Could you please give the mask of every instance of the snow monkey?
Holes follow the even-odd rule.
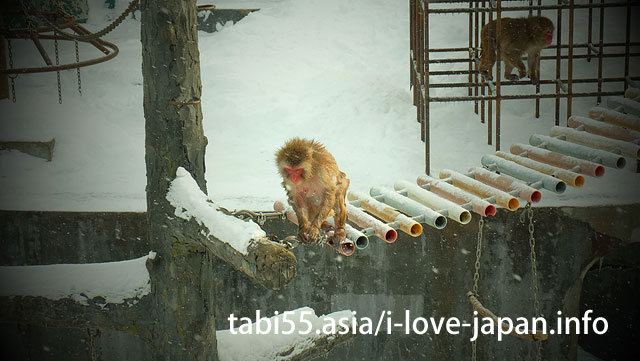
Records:
[[[350,182],[344,173],[340,171],[334,158],[321,144],[313,140],[294,138],[285,143],[285,145],[276,152],[276,160],[279,171],[283,179],[282,184],[288,194],[288,202],[293,208],[298,220],[299,230],[298,237],[301,242],[308,244],[318,242],[320,229],[330,230],[331,226],[325,219],[334,214],[334,239],[339,241],[345,239],[346,235],[344,227],[347,216],[345,201],[346,192]]]
[[[529,72],[529,76],[533,84],[538,84],[539,78],[538,62],[540,55],[540,50],[550,45],[552,41],[554,28],[552,21],[545,17],[534,16],[523,18],[502,18],[500,35],[501,57],[505,65],[505,78],[514,81],[524,77],[528,74],[522,61],[522,54],[527,53]],[[481,29],[481,45],[482,51],[480,59],[479,70],[487,79],[492,80],[491,70],[496,61],[496,20],[492,20]],[[518,75],[510,74],[515,66],[518,70]]]

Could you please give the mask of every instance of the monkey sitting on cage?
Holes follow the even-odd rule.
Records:
[[[539,83],[539,71],[538,64],[541,50],[551,44],[553,37],[554,26],[551,20],[545,17],[534,16],[523,18],[502,18],[499,39],[497,32],[497,21],[493,20],[483,27],[481,33],[481,46],[482,50],[479,62],[479,71],[487,80],[492,80],[491,70],[497,59],[497,47],[499,43],[501,50],[501,57],[505,65],[505,78],[514,81],[526,77],[528,73],[522,60],[522,54],[527,53],[529,77],[534,85]],[[518,69],[518,74],[511,74],[514,67]]]

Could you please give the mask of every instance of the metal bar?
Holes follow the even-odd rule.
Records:
[[[497,58],[496,77],[496,107],[495,118],[496,116],[495,125],[496,151],[500,151],[500,139],[501,131],[500,133],[501,109],[501,70],[502,72],[501,63],[501,51],[502,51],[500,42],[502,29],[501,24],[502,26],[502,9],[501,0],[497,0],[497,8],[496,12],[497,16],[496,37]]]
[[[473,68],[472,70],[476,71],[473,80],[475,82],[474,89],[474,95],[477,96],[479,95],[478,84],[479,79],[477,71],[477,60],[479,56],[478,52],[479,42],[479,13],[476,12],[474,15],[474,21],[473,25],[474,31],[473,54]],[[474,110],[475,114],[478,114],[479,109],[477,100],[474,104]],[[477,8],[479,6],[479,2],[474,2],[474,6]]]
[[[630,58],[629,54],[630,50],[630,38],[631,16],[631,0],[627,0],[626,18],[625,51],[626,56],[625,57],[624,73],[625,77],[629,75],[629,66]],[[625,79],[624,88],[625,90],[628,86],[627,82]]]
[[[562,44],[561,40],[562,26],[562,13],[561,9],[557,9],[557,16],[556,45],[557,43],[556,52],[556,82],[561,76],[561,48],[560,44]],[[560,112],[560,103],[561,99],[560,92],[561,88],[559,83],[556,83],[555,90],[557,95],[555,101],[555,113],[554,124],[557,125],[559,124]],[[559,6],[562,0],[558,0]]]
[[[426,96],[425,101],[426,108],[425,111],[424,131],[425,145],[425,173],[430,176],[430,131],[429,127],[430,117],[430,111],[429,104],[430,100],[429,92],[430,94],[429,82],[429,54],[427,51],[426,55],[424,80]],[[427,50],[429,47],[429,0],[425,0],[424,19],[424,29],[425,34],[424,39],[424,46]]]
[[[535,104],[535,117],[537,120],[540,116],[540,99],[536,97]],[[538,82],[536,85],[536,94],[539,94],[541,90],[540,87],[540,73],[539,76]],[[539,56],[537,60],[537,69],[539,70],[541,66],[541,57]],[[541,16],[541,11],[539,8],[537,11],[537,16]],[[541,6],[541,0],[538,0],[538,6]],[[532,5],[531,2],[530,5]]]
[[[485,124],[485,102],[483,99],[481,102],[481,123]],[[485,12],[481,12],[481,24],[483,28],[485,24]],[[481,94],[480,94],[483,98],[485,95],[485,86],[484,81],[481,86]],[[483,9],[486,5],[486,4],[485,0],[482,0],[482,7]]]
[[[32,33],[31,32],[30,37],[35,46],[43,59],[46,65],[50,66],[54,65],[53,64],[41,43],[36,33]]]
[[[476,97],[474,96],[470,97],[466,96],[460,96],[456,97],[433,97],[429,98],[429,101],[434,102],[458,102],[463,101],[486,100],[496,100],[495,96]],[[547,94],[504,95],[500,96],[502,100],[514,100],[531,99],[540,98],[544,99],[557,97],[557,95],[553,93]],[[597,95],[597,92],[586,92],[582,93],[573,93],[573,97],[593,97]],[[615,96],[624,95],[624,91],[612,91],[608,92],[600,92],[604,96]],[[559,96],[563,97],[568,96],[565,94]]]
[[[592,34],[593,12],[593,8],[589,8],[588,11],[588,20],[587,39],[587,43],[590,44],[592,43]],[[588,54],[587,61],[590,62],[591,60],[591,49],[589,46],[587,49],[587,56]],[[589,0],[589,4],[593,4],[593,0]]]
[[[568,74],[567,78],[568,89],[568,93],[566,109],[566,118],[570,117],[572,113],[572,102],[573,80],[573,40],[574,18],[575,9],[574,8],[574,0],[570,0],[569,19],[569,25],[568,46],[569,44],[568,53]]]
[[[604,6],[600,8],[599,29],[599,42],[598,65],[598,78],[602,79],[603,65],[603,56],[604,34]],[[599,94],[602,90],[602,82],[598,81],[597,89]],[[599,105],[603,98],[599,95],[597,97],[597,104]],[[601,0],[601,4],[604,5],[604,0]]]
[[[467,58],[444,58],[442,59],[435,59],[431,60],[431,64],[442,64],[461,63],[465,63],[470,60]],[[603,54],[603,57],[608,58],[625,57],[628,55],[624,53],[610,53],[608,54]],[[585,59],[590,56],[586,54],[573,54],[573,59]],[[548,56],[541,56],[539,60],[554,60],[558,57],[554,56],[546,55]],[[629,53],[629,57],[635,57],[640,56],[640,52]],[[560,59],[564,60],[570,57],[567,55],[561,55]],[[523,59],[527,59],[526,55]]]
[[[456,48],[432,48],[427,51],[434,53],[435,52],[467,52],[469,49],[462,47]],[[622,47],[626,46],[627,42],[613,42],[609,43],[603,44],[604,47]],[[573,46],[574,49],[579,48],[589,48],[590,44],[587,42],[585,43],[575,43]],[[553,50],[557,49],[558,45],[551,45],[543,49],[543,51],[549,50]],[[629,44],[632,46],[640,46],[640,42],[630,42]],[[562,44],[559,46],[563,49],[568,49],[568,44]],[[604,8],[600,9],[603,10]]]
[[[561,9],[559,10],[569,9],[569,5],[560,5],[561,1],[558,5],[547,5],[528,7],[530,6],[521,6],[503,7],[501,11],[504,12],[518,11],[539,10],[554,10]],[[427,13],[436,14],[467,13],[470,12],[492,12],[488,9],[449,8],[441,8],[439,9],[429,9]],[[607,7],[627,7],[627,2],[622,2],[610,3],[605,5],[597,4],[576,4],[574,8],[577,9],[600,8],[604,6]],[[639,6],[640,4],[633,1],[632,6]]]
[[[588,78],[574,79],[573,82],[575,84],[583,84],[596,83],[600,81],[605,82],[622,82],[626,79],[623,77],[612,77],[610,78],[605,78],[601,79],[597,78]],[[434,83],[430,84],[430,88],[445,88],[449,87],[453,88],[460,87],[468,87],[471,83],[455,82],[450,83]],[[530,83],[527,81],[505,81],[501,84],[504,86],[515,85],[527,85]],[[541,80],[539,83],[549,85],[557,83],[553,80]],[[640,77],[629,77],[629,79],[636,80],[640,80]],[[566,81],[566,79],[561,79],[562,81]],[[480,83],[485,85],[487,83]]]

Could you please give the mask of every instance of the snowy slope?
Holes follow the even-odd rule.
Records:
[[[217,1],[219,7],[262,8],[238,23],[221,25],[219,33],[200,33],[204,124],[209,143],[207,150],[207,178],[209,195],[224,207],[269,210],[274,200],[284,198],[272,156],[277,148],[292,136],[313,137],[326,145],[350,179],[352,188],[366,192],[371,186],[390,185],[398,178],[413,180],[424,171],[424,150],[409,87],[409,12],[407,0],[258,0],[237,2]],[[0,140],[57,140],[54,161],[48,162],[16,152],[0,152],[0,209],[144,211],[145,207],[144,124],[142,105],[141,49],[138,20],[128,19],[105,39],[119,45],[120,55],[109,62],[82,69],[82,97],[77,92],[76,71],[62,71],[63,105],[57,103],[55,74],[22,75],[16,80],[18,103],[0,100]],[[486,144],[486,128],[472,112],[472,103],[438,104],[431,107],[432,175],[445,167],[462,171],[480,164],[480,155],[493,152],[493,147]],[[604,179],[588,179],[584,189],[570,189],[560,197],[544,192],[543,205],[583,205],[640,202],[637,174],[608,169]],[[533,117],[533,101],[503,102],[503,149],[516,142],[526,142],[532,132],[546,134],[553,123],[553,100],[544,101],[540,120]],[[431,42],[434,47],[466,44],[466,16],[445,15],[433,18]],[[92,0],[88,28],[98,30],[110,22],[128,4],[119,2],[115,10],[104,9],[102,0]],[[30,49],[16,56],[16,63],[38,63],[32,45],[14,43],[15,49]],[[594,99],[575,100],[574,114],[584,115]],[[610,36],[624,34],[623,22],[611,22]],[[576,73],[585,74],[594,68],[583,61],[576,65]],[[74,61],[73,45],[67,44],[62,60]],[[431,95],[459,94],[454,91],[440,89]],[[542,69],[543,74],[554,75],[553,64]],[[87,48],[82,54],[83,58],[98,55]],[[576,17],[577,26],[584,26],[585,18]],[[604,71],[620,71],[617,65]],[[576,38],[585,34],[576,30]],[[530,92],[517,89],[510,92]]]

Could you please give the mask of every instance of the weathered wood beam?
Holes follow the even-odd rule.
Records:
[[[288,250],[285,246],[272,242],[265,238],[261,238],[253,241],[249,247],[246,255],[241,253],[230,245],[211,236],[207,237],[203,235],[199,231],[195,233],[184,234],[185,238],[198,243],[217,257],[226,262],[234,268],[248,276],[267,289],[276,290],[280,289],[288,283],[295,276],[297,268],[297,260],[294,254]]]

